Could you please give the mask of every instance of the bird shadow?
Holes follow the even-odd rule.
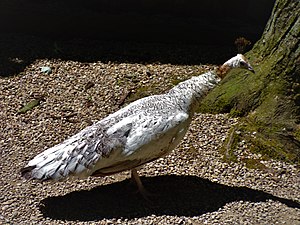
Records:
[[[197,216],[205,213],[215,211],[222,207],[226,204],[231,202],[238,201],[262,202],[268,199],[281,202],[289,207],[300,208],[300,203],[288,199],[277,197],[262,191],[255,190],[245,187],[233,187],[212,182],[208,180],[194,176],[188,176],[166,175],[167,176],[149,177],[142,177],[142,180],[147,190],[154,194],[151,198],[152,202],[146,201],[143,197],[136,193],[128,180],[106,185],[96,187],[90,190],[85,190],[75,191],[62,196],[49,197],[42,200],[40,206],[40,210],[44,217],[47,217],[52,219],[86,221],[114,218],[138,218],[148,216],[153,214],[158,215]]]

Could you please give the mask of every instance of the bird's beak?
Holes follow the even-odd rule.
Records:
[[[253,67],[249,65],[248,68],[248,70],[255,74],[255,72],[253,68],[251,68]]]

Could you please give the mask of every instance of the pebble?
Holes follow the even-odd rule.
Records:
[[[244,139],[236,150],[237,163],[224,161],[220,149],[230,128],[238,122],[238,118],[230,118],[226,115],[196,114],[189,130],[182,143],[169,155],[148,164],[141,168],[139,172],[149,189],[161,191],[155,199],[154,205],[149,206],[145,200],[131,194],[131,186],[127,185],[129,177],[128,171],[105,178],[90,178],[83,180],[67,180],[59,183],[49,182],[43,183],[32,181],[22,182],[19,171],[31,158],[48,147],[56,144],[88,125],[88,121],[96,121],[119,109],[117,102],[125,89],[144,95],[163,93],[173,86],[173,78],[183,80],[212,68],[205,65],[194,66],[154,63],[150,64],[103,62],[82,63],[76,61],[56,59],[37,59],[25,68],[21,76],[15,76],[7,78],[0,78],[0,130],[0,147],[1,151],[0,172],[0,224],[152,224],[300,224],[300,187],[299,167],[275,160],[263,160],[262,155],[251,153]],[[34,94],[45,95],[45,102],[23,115],[15,114],[20,106],[29,101]],[[246,168],[242,157],[259,160],[268,169],[262,170]],[[73,122],[68,121],[64,109],[72,109],[76,114]],[[48,65],[53,70],[48,74],[40,73],[40,67]],[[134,99],[134,95],[125,100],[125,105]],[[144,90],[144,83],[154,89]],[[85,88],[87,83],[92,81],[94,85]],[[62,214],[68,218],[61,218]],[[77,210],[73,213],[70,209]]]

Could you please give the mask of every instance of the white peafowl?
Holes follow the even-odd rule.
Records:
[[[182,82],[164,94],[151,96],[140,99],[132,103],[92,125],[86,128],[57,145],[46,150],[30,160],[26,167],[20,170],[23,178],[30,179],[35,179],[43,181],[50,180],[62,180],[68,177],[73,176],[82,178],[90,176],[105,176],[114,174],[126,170],[131,170],[131,176],[135,181],[140,192],[145,195],[145,191],[137,172],[137,168],[144,164],[155,160],[166,155],[177,146],[184,136],[191,122],[195,110],[205,95],[221,81],[232,68],[242,68],[255,72],[247,60],[243,55],[239,54],[218,67],[215,71],[210,71]]]

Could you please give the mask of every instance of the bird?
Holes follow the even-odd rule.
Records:
[[[112,175],[127,170],[131,170],[131,177],[135,182],[139,191],[143,194],[147,193],[136,171],[145,164],[151,162],[168,154],[178,145],[185,135],[188,129],[195,111],[208,92],[218,85],[230,70],[236,68],[242,68],[254,72],[252,67],[244,55],[238,54],[215,69],[191,78],[180,83],[163,94],[148,96],[135,101],[89,126],[62,142],[44,151],[36,156],[20,171],[22,177],[28,180],[36,179],[42,181],[52,180],[57,181],[65,180],[69,177],[78,177],[82,179],[90,176],[99,177]]]

